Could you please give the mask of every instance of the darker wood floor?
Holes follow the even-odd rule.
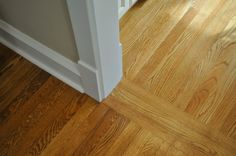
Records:
[[[52,147],[46,150],[44,155],[70,155],[74,153],[76,155],[85,155],[92,151],[97,141],[106,141],[112,143],[128,123],[128,119],[117,113],[109,107],[102,104],[98,105],[98,103],[86,95],[80,93],[42,70],[4,46],[0,44],[0,59],[1,57],[0,72],[0,155],[39,155],[47,146]],[[62,148],[57,144],[62,144],[66,142],[68,143]],[[106,131],[111,131],[111,133],[106,134]],[[58,140],[55,138],[61,138]]]

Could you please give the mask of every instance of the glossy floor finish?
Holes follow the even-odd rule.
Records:
[[[142,155],[151,156],[155,155],[162,156],[196,156],[215,155],[236,156],[236,0],[140,0],[121,20],[121,41],[123,45],[124,77],[121,83],[106,100],[99,104],[87,96],[80,93],[30,63],[2,45],[0,47],[0,155],[77,155],[89,155],[114,156],[125,155],[129,156]]]

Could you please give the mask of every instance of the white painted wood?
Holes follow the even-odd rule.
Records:
[[[97,63],[98,71],[100,79],[102,85],[101,89],[103,89],[103,98],[107,97],[114,88],[120,81],[123,75],[122,68],[122,52],[119,40],[119,24],[117,0],[91,0],[87,1],[89,8],[90,21],[92,32],[93,43],[94,47],[95,57]]]
[[[82,81],[84,88],[85,92],[92,97],[99,101],[101,101],[103,98],[100,87],[100,80],[98,74],[97,66],[96,64],[94,50],[91,32],[91,25],[89,20],[89,16],[87,6],[87,4],[85,0],[67,0],[67,4],[71,21],[75,39],[78,53],[79,55],[80,60],[78,60],[78,64],[81,65],[79,69],[81,73]]]
[[[48,57],[54,61],[55,61],[61,64],[72,71],[73,72],[78,75],[80,75],[80,74],[77,68],[77,64],[76,64],[62,55],[61,55],[57,52],[51,49],[39,42],[33,39],[27,35],[18,30],[4,21],[0,19],[0,28],[11,35],[14,36],[19,40],[25,43],[30,45],[32,48],[36,49],[40,49],[39,51],[44,55]]]
[[[124,14],[138,1],[136,0],[118,0],[119,18],[123,17]]]
[[[90,1],[82,0],[67,0],[68,8],[76,41],[77,46],[80,59],[78,63],[82,68],[80,69],[82,80],[83,85],[86,93],[94,97],[99,101],[103,100],[112,90],[117,84],[120,80],[122,76],[122,57],[121,48],[119,42],[119,33],[118,4],[116,0],[88,0]],[[90,70],[90,74],[87,70],[83,70],[83,66]],[[81,42],[81,40],[86,41],[87,42]]]
[[[127,12],[130,7],[128,6],[130,6],[129,1],[129,0],[118,0],[118,7],[119,11],[118,9],[119,14],[119,18],[120,18]]]
[[[100,88],[100,83],[98,73],[98,71],[82,61],[80,61],[78,62],[80,73],[81,71],[82,78],[81,76],[85,92],[92,97],[98,101],[102,101],[103,100],[103,96],[102,98]]]
[[[70,17],[74,34],[74,36],[76,43],[77,48],[80,60],[84,61],[86,64],[94,68],[96,68],[96,65],[94,56],[93,51],[93,47],[91,46],[92,40],[91,35],[90,26],[86,3],[86,0],[67,0],[67,4]]]
[[[79,68],[77,64],[69,60],[68,59],[49,48],[21,32],[10,25],[1,20],[0,21],[0,42],[16,52],[28,60],[46,71],[61,80],[77,90],[78,90],[83,93],[84,91],[83,87],[82,86],[80,74],[79,70],[76,68]]]
[[[67,0],[68,8],[79,57],[78,63],[75,63],[62,56],[58,53],[35,40],[11,26],[3,21],[0,21],[0,41],[30,61],[38,66],[76,89],[89,95],[98,101],[101,101],[110,94],[113,89],[119,82],[122,76],[122,52],[119,40],[119,29],[118,8],[118,4],[116,0],[71,0]]]

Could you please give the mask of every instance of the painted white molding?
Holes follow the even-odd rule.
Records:
[[[130,7],[130,5],[129,0],[118,0],[118,7],[119,11],[118,9],[119,14],[119,18],[120,18],[127,12]]]
[[[124,14],[138,1],[136,0],[118,0],[119,18],[123,17]]]
[[[118,4],[116,0],[88,0],[67,0],[67,3],[72,25],[78,52],[80,59],[78,62],[78,64],[88,68],[93,72],[88,73],[87,70],[80,69],[82,80],[85,90],[85,92],[94,97],[99,101],[101,101],[110,94],[114,87],[118,84],[121,79],[122,75],[122,54],[121,47],[119,41],[119,27],[118,8]]]
[[[84,91],[81,81],[81,75],[78,69],[79,68],[77,64],[73,62],[56,52],[30,37],[13,27],[7,23],[1,20],[0,21],[0,42],[16,52],[34,64],[51,74],[69,85],[79,91],[83,93]]]
[[[117,0],[90,0],[92,1],[87,1],[88,9],[90,17],[90,24],[91,26],[93,43],[95,58],[100,79],[102,85],[101,89],[103,89],[102,95],[105,99],[120,81],[123,75],[122,68],[122,52],[119,40],[119,28],[118,7]]]
[[[122,52],[119,40],[119,29],[118,8],[118,4],[116,0],[99,0],[101,1],[93,0],[67,0],[67,4],[72,26],[79,58],[76,64],[58,53],[32,38],[23,33],[0,19],[0,42],[12,49],[19,54],[38,66],[79,91],[87,94],[98,101],[101,101],[109,95],[114,88],[118,84],[122,77]]]
[[[80,66],[79,70],[80,70],[82,77],[82,82],[86,93],[90,95],[92,97],[101,102],[104,97],[100,88],[100,81],[96,64],[95,59],[94,51],[91,33],[91,27],[89,22],[89,18],[86,1],[84,0],[67,0],[67,4],[71,22],[75,40],[76,45],[79,57],[78,63]]]

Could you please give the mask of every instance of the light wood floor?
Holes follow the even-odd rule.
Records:
[[[106,100],[99,104],[86,95],[80,93],[48,74],[2,45],[0,47],[0,155],[46,155],[53,156],[88,155],[115,156],[124,155],[131,156],[142,155],[151,156],[155,155],[162,156],[198,156],[213,155],[236,156],[236,0],[141,0],[123,17],[120,23],[121,29],[121,41],[123,45],[123,53],[124,77],[121,83]]]

